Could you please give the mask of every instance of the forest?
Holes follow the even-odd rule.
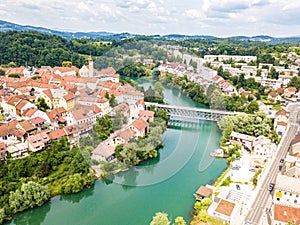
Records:
[[[77,146],[75,146],[71,149],[69,144],[66,138],[62,138],[61,140],[52,142],[50,148],[39,153],[32,153],[27,157],[21,159],[15,160],[8,156],[7,163],[0,162],[0,223],[5,219],[9,218],[16,213],[36,206],[40,206],[46,202],[52,197],[56,195],[74,193],[81,191],[85,187],[89,187],[93,185],[96,178],[90,170],[89,164],[85,161],[81,152]]]

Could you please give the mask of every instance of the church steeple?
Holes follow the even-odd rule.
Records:
[[[91,54],[88,60],[89,62],[89,75],[87,76],[92,77],[94,76],[94,75],[93,60]]]

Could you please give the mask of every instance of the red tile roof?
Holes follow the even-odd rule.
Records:
[[[149,110],[140,110],[138,115],[139,117],[144,116],[146,116],[152,118],[154,117],[154,112]]]
[[[293,222],[293,224],[300,224],[300,210],[299,206],[298,208],[283,205],[275,204],[274,207],[274,220],[284,222],[284,223]]]
[[[135,121],[132,123],[132,127],[133,125],[137,130],[141,131],[145,129],[145,128],[149,126],[149,124],[145,121],[143,119],[139,119]]]
[[[226,200],[221,199],[216,209],[214,210],[219,213],[227,216],[230,217],[235,206],[235,204]]]
[[[214,191],[210,188],[204,187],[206,186],[202,186],[197,190],[196,194],[200,195],[207,198],[211,196],[213,192]]]
[[[51,140],[59,139],[60,138],[66,136],[66,133],[64,129],[58,129],[60,130],[55,130],[50,132],[48,135]]]
[[[36,117],[34,118],[33,118],[29,120],[28,121],[35,125],[36,125],[46,122],[46,120],[40,117]]]

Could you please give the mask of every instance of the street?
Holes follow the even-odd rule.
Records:
[[[289,150],[291,142],[295,136],[298,127],[297,123],[299,118],[298,105],[293,104],[290,108],[290,118],[287,129],[279,145],[278,144],[278,149],[276,154],[273,159],[268,172],[265,178],[257,188],[261,188],[258,191],[254,201],[250,208],[245,220],[242,224],[262,224],[261,222],[263,215],[266,215],[266,208],[270,208],[272,200],[273,190],[271,193],[268,189],[269,183],[275,183],[277,175],[279,172],[280,159],[285,158]],[[260,178],[263,179],[263,177]]]

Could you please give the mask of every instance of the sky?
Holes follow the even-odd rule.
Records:
[[[0,0],[0,20],[3,20],[23,25],[30,25],[65,31],[104,31],[116,33],[128,32],[135,34],[162,34],[212,35],[220,37],[224,37],[242,35],[248,36],[261,35],[268,35],[277,37],[300,36],[300,0],[84,0],[70,0],[66,1],[60,0]]]

